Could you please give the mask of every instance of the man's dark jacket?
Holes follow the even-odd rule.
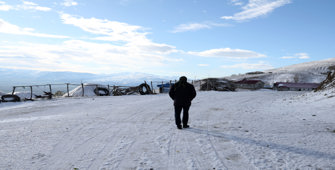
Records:
[[[182,83],[180,82],[175,83],[177,84],[172,85],[172,86],[169,92],[169,96],[174,100],[174,105],[179,105],[181,106],[186,105],[190,105],[192,100],[195,98],[196,94],[196,93],[195,89],[193,85],[186,82]]]

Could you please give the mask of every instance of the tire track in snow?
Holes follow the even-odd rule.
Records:
[[[167,144],[169,144],[168,149],[168,166],[167,164],[168,169],[176,169],[176,167],[172,165],[175,165],[176,163],[176,151],[177,151],[175,142],[177,138],[177,133],[179,132],[174,132],[173,134],[172,132],[171,141]]]
[[[106,158],[104,150],[110,148],[114,147],[113,144],[118,140],[117,138],[121,132],[121,128],[119,126],[116,121],[108,121],[114,118],[106,116],[106,118],[95,119],[99,117],[86,117],[87,124],[81,121],[75,124],[77,125],[72,125],[69,132],[62,136],[61,141],[56,144],[51,154],[58,156],[65,157],[64,161],[60,162],[63,166],[64,162],[69,162],[64,166],[67,168],[74,165],[79,164],[83,167],[91,167],[97,164],[94,162],[99,162],[100,160],[95,158],[98,157]],[[89,109],[87,114],[92,114]],[[54,163],[54,161],[49,161],[55,164],[57,167],[57,163]],[[108,140],[108,142],[101,142]],[[71,130],[72,126],[74,128]],[[110,137],[112,135],[115,137]],[[117,127],[116,129],[113,127]],[[71,160],[71,162],[68,161]]]
[[[116,143],[110,144],[103,149],[103,153],[99,155],[99,156],[101,160],[94,163],[91,167],[95,168],[100,167],[99,169],[122,169],[121,165],[125,158],[132,157],[128,155],[130,150],[131,150],[138,140],[140,136],[140,131],[143,129],[139,129],[138,124],[142,121],[136,121],[132,119],[136,119],[136,115],[141,114],[139,113],[135,113],[137,114],[132,114],[132,116],[127,118],[124,120],[120,121],[121,123],[122,124],[118,123],[119,127],[114,130],[118,133],[109,134],[113,136],[113,140],[117,142]],[[129,128],[134,129],[131,131],[135,131],[137,132],[130,134],[126,134],[128,133],[124,132],[129,130]]]
[[[232,140],[225,138],[225,134],[219,131],[225,131],[231,129],[232,124],[230,122],[236,121],[231,117],[230,112],[231,109],[226,110],[225,105],[215,105],[210,105],[206,107],[207,109],[200,108],[200,110],[197,110],[195,114],[200,113],[202,114],[197,115],[199,120],[193,123],[198,124],[198,127],[191,128],[187,130],[193,134],[196,134],[196,138],[194,140],[197,144],[200,151],[202,156],[201,159],[208,164],[206,165],[202,165],[201,169],[229,169],[232,167],[238,167],[241,169],[249,169],[254,167],[250,167],[248,160],[244,159],[244,154],[238,150],[238,147]],[[218,117],[218,111],[223,111],[221,115],[223,116]],[[221,122],[223,117],[227,122]],[[222,100],[218,98],[213,100]]]
[[[161,121],[157,122],[161,117],[166,115],[166,112],[160,112],[153,116],[154,112],[153,113],[150,107],[144,107],[132,114],[127,118],[123,119],[124,122],[129,122],[128,131],[130,127],[134,133],[127,135],[128,141],[132,143],[128,145],[125,141],[126,146],[117,148],[111,152],[111,156],[108,156],[109,161],[106,162],[102,169],[138,169],[149,169],[161,165],[157,163],[153,165],[154,162],[161,161],[157,159],[153,153],[157,153],[153,145],[149,145],[150,147],[147,145],[151,143],[154,144],[156,139],[152,137],[152,127],[155,126],[154,131],[160,131],[161,129],[165,130],[165,126],[156,126],[153,124],[161,124]],[[110,166],[112,161],[117,165]],[[138,152],[139,148],[142,152]],[[153,118],[144,119],[149,117]]]
[[[144,111],[144,109],[142,109],[132,114],[128,117],[122,120],[124,127],[119,127],[117,131],[121,132],[126,128],[126,130],[130,130],[125,127],[128,126],[129,129],[130,122],[132,124],[133,124],[135,131],[136,131],[135,136],[133,134],[129,134],[122,136],[122,138],[117,142],[115,146],[112,147],[112,151],[107,155],[106,156],[106,160],[101,164],[103,164],[99,169],[103,170],[116,169],[120,169],[120,166],[123,161],[127,156],[130,153],[128,153],[138,140],[140,134],[140,130],[139,130],[137,125],[140,121],[141,122],[138,118]],[[120,134],[126,134],[124,132]],[[142,127],[141,130],[144,126],[140,126]]]
[[[114,148],[114,150],[108,155],[108,159],[104,164],[103,166],[98,169],[104,170],[115,169],[120,169],[119,167],[124,158],[129,150],[133,145],[135,142],[134,140],[130,139],[127,138],[129,137],[125,137],[121,138]]]
[[[208,154],[210,155],[212,160],[213,160],[215,164],[213,164],[214,168],[216,169],[220,168],[221,169],[228,169],[225,165],[223,161],[217,151],[215,147],[214,146],[209,134],[209,123],[210,113],[208,113],[207,116],[207,139],[209,142],[210,146],[210,150],[212,150],[212,152]]]
[[[265,148],[253,145],[253,143],[245,143],[241,144],[241,142],[234,140],[234,135],[232,138],[239,152],[243,153],[242,158],[247,160],[254,169],[269,169],[267,168],[274,169],[272,167],[288,169],[283,165],[287,164],[286,160],[291,160],[286,156],[272,151],[266,147]],[[249,96],[241,96],[240,105],[243,105],[243,107],[231,108],[231,112],[236,112],[242,117],[246,120],[261,122],[265,122],[269,117],[265,117],[267,114],[276,120],[276,113],[268,112],[264,112],[264,110],[280,110],[276,104],[273,99],[282,95],[275,94],[275,98],[274,95],[265,95],[261,98],[252,98]],[[232,129],[237,132],[238,136],[244,136],[241,138],[250,139],[250,141],[254,141],[252,139],[263,138],[267,135],[263,133],[260,134],[255,131],[256,128],[251,123],[249,126],[248,122],[240,122],[238,117],[234,117],[233,119],[239,121],[240,128],[242,127],[247,129],[243,131],[240,129]],[[259,124],[256,126],[264,126],[263,124]],[[263,113],[260,115],[257,113]],[[272,160],[278,160],[277,162]],[[263,164],[265,166],[259,166]]]
[[[163,156],[167,161],[163,163],[167,169],[171,169],[173,164],[175,164],[174,160],[175,156],[174,156],[176,148],[172,149],[174,146],[175,148],[175,143],[177,131],[170,125],[168,125],[168,127],[167,125],[161,133],[158,134],[162,134],[161,135],[155,138],[155,143]]]
[[[190,158],[186,163],[188,167],[188,169],[196,170],[200,169],[204,169],[205,166],[201,163],[204,161],[200,161],[199,158],[199,154],[196,152],[199,150],[195,150],[196,146],[194,146],[194,144],[189,141],[189,136],[184,135],[184,140],[186,145],[185,145],[187,149],[188,157],[190,157]]]
[[[82,125],[75,129],[71,131],[64,136],[61,141],[57,143],[51,153],[53,155],[46,161],[47,163],[46,168],[54,167],[58,167],[61,165],[65,168],[73,167],[78,169],[77,165],[80,165],[80,168],[86,168],[91,166],[95,161],[96,157],[100,155],[104,149],[111,145],[111,143],[101,143],[101,141],[105,141],[109,137],[110,133],[109,129],[115,125],[110,123],[109,126],[105,125],[98,129],[94,129],[94,127],[99,127],[95,123],[88,126]],[[92,133],[93,130],[96,133]],[[63,159],[59,159],[60,156]]]

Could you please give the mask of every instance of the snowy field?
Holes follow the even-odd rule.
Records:
[[[55,99],[51,101],[41,101],[14,103],[0,103],[0,169],[20,169],[24,170],[49,169],[75,169],[84,170],[99,169],[103,170],[116,169],[164,169],[172,170],[197,169],[201,170],[226,169],[314,169],[331,170],[335,169],[335,116],[334,109],[335,97],[311,94],[305,95],[301,92],[253,91],[243,92],[199,92],[191,107],[190,114],[190,129],[178,130],[174,123],[172,100],[166,94],[143,96],[117,96]]]

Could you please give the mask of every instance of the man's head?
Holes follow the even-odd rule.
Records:
[[[188,82],[187,81],[187,77],[183,76],[181,76],[179,80],[179,82],[184,83]]]

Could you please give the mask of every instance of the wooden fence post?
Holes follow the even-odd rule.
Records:
[[[154,94],[153,83],[151,80],[151,84],[150,82],[151,86],[151,90],[152,88],[151,92],[152,90],[152,94]]]
[[[50,83],[49,86],[49,91],[52,95],[52,88]]]
[[[32,100],[32,96],[33,92],[32,86],[30,86],[31,93],[30,96],[31,101]]]
[[[164,82],[162,80],[162,84],[160,93],[163,93],[164,89]]]
[[[14,95],[16,87],[14,85],[13,88],[12,95]]]
[[[66,83],[67,87],[67,88],[68,98],[69,96],[69,83]]]
[[[84,96],[84,85],[85,84],[81,83],[82,89],[82,96]]]

